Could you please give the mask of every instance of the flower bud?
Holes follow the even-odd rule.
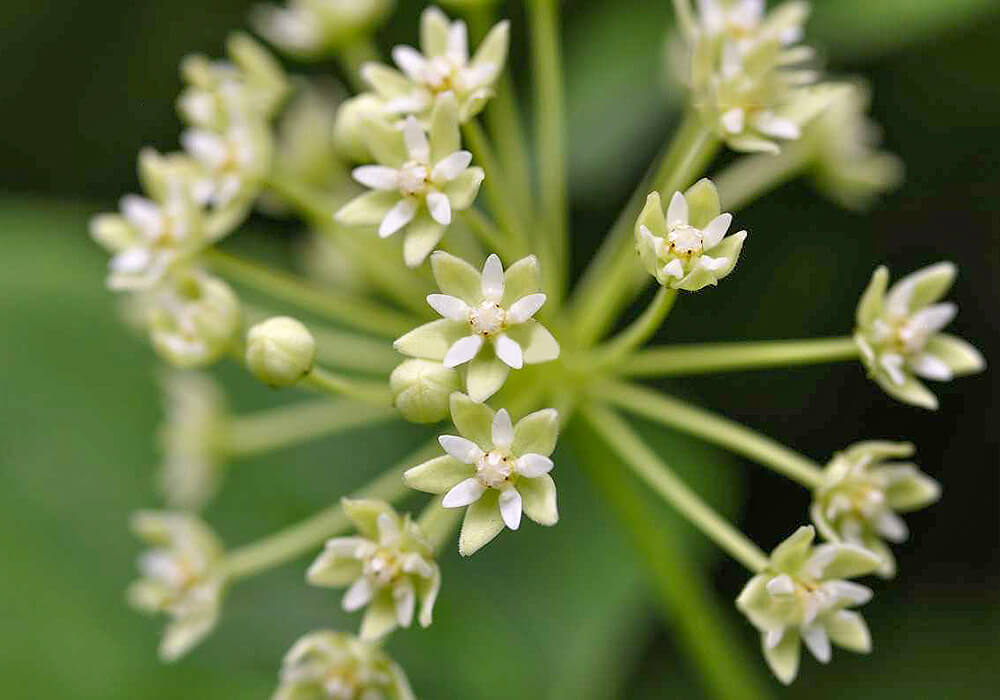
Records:
[[[382,101],[377,97],[369,93],[365,93],[347,100],[339,107],[334,125],[333,132],[334,145],[341,156],[352,161],[361,162],[370,160],[371,155],[363,135],[365,120],[375,118],[379,118],[381,114]]]
[[[394,405],[407,420],[416,423],[431,423],[439,421],[447,417],[449,410],[449,398],[452,393],[461,389],[458,373],[454,370],[444,367],[441,363],[418,359],[411,359],[400,364],[390,375],[390,385],[394,398]]]
[[[312,369],[315,355],[315,340],[307,328],[299,321],[290,317],[274,317],[252,327],[247,334],[246,362],[249,369],[260,380],[274,387],[288,386],[295,383]]]

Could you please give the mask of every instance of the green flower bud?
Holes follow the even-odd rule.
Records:
[[[315,356],[315,339],[303,323],[291,317],[274,317],[250,327],[247,336],[246,359],[248,368],[257,378],[273,387],[282,387],[294,384],[312,369]]]
[[[334,145],[341,156],[346,159],[357,162],[364,162],[373,159],[364,136],[366,124],[371,120],[383,121],[382,113],[383,101],[371,93],[364,93],[343,102],[337,111],[333,132]]]
[[[393,393],[395,406],[407,420],[417,423],[433,423],[441,420],[448,416],[450,394],[461,389],[459,375],[455,370],[447,368],[438,362],[416,359],[411,359],[400,364],[390,375],[390,387]]]

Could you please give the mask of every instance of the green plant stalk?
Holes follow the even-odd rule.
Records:
[[[445,508],[441,506],[442,497],[438,496],[431,500],[421,513],[417,521],[425,537],[435,553],[439,553],[458,526],[464,513],[464,508]]]
[[[387,382],[376,382],[364,380],[358,380],[333,373],[322,368],[314,366],[300,381],[301,385],[307,386],[328,394],[353,398],[375,407],[391,407],[393,403],[393,398]]]
[[[221,565],[221,571],[228,582],[234,582],[292,561],[319,547],[329,538],[347,531],[352,526],[338,502],[308,518],[263,539],[228,552]],[[440,451],[435,441],[424,446],[351,496],[353,498],[366,498],[395,502],[410,492],[403,481],[402,475],[407,469],[436,455]]]
[[[754,155],[741,157],[721,171],[713,175],[713,179],[718,189],[724,211],[738,211],[759,198],[802,174],[809,165],[811,150],[807,142],[794,142],[783,146],[781,152],[775,155]]]
[[[709,696],[729,700],[751,700],[769,697],[768,685],[742,645],[738,643],[739,635],[727,617],[727,613],[712,594],[712,584],[672,530],[659,526],[662,515],[638,491],[638,485],[623,476],[614,463],[602,457],[610,447],[597,437],[584,419],[570,422],[566,433],[578,462],[622,525],[647,573],[657,605],[666,623],[675,628],[679,647],[698,671]]]
[[[635,263],[633,236],[634,224],[648,192],[653,191],[670,194],[685,189],[705,170],[720,146],[719,141],[695,113],[688,113],[654,174],[640,185],[610,231],[600,249],[581,279],[573,299],[572,316],[574,331],[578,342],[585,347],[592,345],[604,333],[620,311],[650,277]]]
[[[559,305],[567,274],[568,254],[568,230],[567,163],[565,101],[562,88],[563,69],[559,33],[559,6],[557,0],[527,0],[531,35],[532,63],[534,71],[535,95],[536,156],[541,204],[541,235],[545,237],[549,251],[552,283],[548,287],[555,295],[554,304]]]
[[[611,410],[599,405],[589,404],[580,407],[580,413],[592,428],[622,459],[627,466],[643,481],[726,553],[753,573],[758,573],[768,567],[768,559],[765,553],[741,532],[716,512],[680,480],[668,466],[650,449],[624,420]]]
[[[411,330],[420,320],[372,302],[338,291],[316,288],[288,274],[271,269],[215,249],[209,249],[203,253],[203,260],[219,274],[233,281],[279,300],[353,328],[370,332],[384,337],[395,338]]]
[[[623,376],[642,377],[668,377],[753,369],[778,368],[852,360],[857,359],[859,355],[857,345],[851,337],[801,340],[698,344],[660,347],[639,351],[622,361],[615,371]]]
[[[486,246],[490,250],[498,253],[510,260],[514,255],[510,242],[490,219],[481,211],[474,206],[458,213],[460,217],[472,231]]]
[[[644,417],[726,448],[757,462],[812,490],[822,482],[822,468],[810,459],[745,426],[682,401],[639,386],[618,382],[604,382],[597,391],[602,399],[632,414]]]
[[[645,342],[656,332],[670,312],[677,298],[677,290],[661,286],[649,305],[636,320],[615,337],[593,351],[592,361],[596,369],[602,369],[617,364]]]
[[[229,422],[225,451],[228,456],[239,458],[257,455],[290,446],[321,437],[378,423],[399,416],[393,408],[372,406],[349,400],[339,400],[319,399],[264,410],[253,414],[233,417]]]

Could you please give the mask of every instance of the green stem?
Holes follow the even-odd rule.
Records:
[[[686,188],[703,172],[719,148],[719,141],[694,113],[689,113],[676,133],[672,142],[653,174],[642,182],[612,228],[594,259],[583,275],[574,298],[572,317],[576,338],[584,347],[593,344],[605,331],[620,310],[650,278],[634,261],[633,227],[647,194],[652,191],[671,194]]]
[[[338,503],[302,521],[264,539],[235,549],[227,554],[222,564],[222,571],[229,582],[245,578],[292,561],[319,547],[329,538],[348,530],[351,524]],[[367,498],[395,502],[410,492],[402,478],[404,472],[411,467],[433,457],[441,451],[434,442],[426,445],[363,488],[353,494],[351,498]]]
[[[596,369],[615,365],[650,338],[657,330],[672,308],[677,296],[676,290],[661,286],[650,304],[636,320],[619,334],[593,352]]]
[[[780,154],[743,156],[712,177],[718,189],[723,209],[730,212],[740,210],[765,194],[800,175],[808,165],[810,150],[804,143],[792,143],[783,146]]]
[[[860,353],[852,337],[802,340],[703,344],[659,347],[641,351],[624,361],[618,370],[622,375],[640,377],[657,377],[680,376],[738,370],[788,367],[842,361],[856,359]]]
[[[377,62],[381,60],[381,56],[371,36],[367,36],[348,43],[336,55],[348,82],[353,90],[358,93],[365,91],[369,88],[361,76],[361,69],[364,64],[370,62]]]
[[[491,252],[496,252],[509,259],[513,256],[509,241],[504,236],[494,223],[481,211],[473,206],[460,212],[459,215],[476,236],[482,241]]]
[[[822,468],[810,459],[745,426],[682,401],[639,386],[618,382],[609,382],[601,384],[600,395],[602,399],[630,413],[644,417],[726,448],[764,465],[810,489],[816,488],[823,480]]]
[[[315,288],[289,275],[211,248],[203,254],[204,261],[218,273],[238,283],[305,310],[358,329],[387,337],[394,338],[409,331],[419,322],[408,315],[397,312],[375,303],[333,290]]]
[[[729,618],[730,607],[723,608],[712,593],[712,583],[675,533],[663,520],[662,510],[653,508],[632,480],[623,478],[605,444],[596,438],[584,421],[573,421],[568,427],[566,436],[577,457],[577,462],[590,478],[622,524],[648,573],[656,601],[666,622],[675,628],[679,647],[699,671],[709,696],[729,700],[758,700],[769,697],[768,685],[742,645],[738,641],[740,634]]]
[[[418,519],[418,524],[425,537],[435,552],[439,552],[457,528],[461,520],[464,511],[460,508],[445,508],[441,506],[441,497],[435,497],[424,509]]]
[[[580,408],[580,412],[593,430],[618,454],[634,473],[731,557],[755,574],[768,567],[768,556],[750,540],[709,506],[680,480],[668,466],[649,448],[626,422],[615,413],[601,406],[585,405]]]
[[[535,86],[536,159],[539,177],[542,235],[546,237],[551,259],[548,266],[553,283],[547,286],[557,294],[555,302],[559,302],[565,279],[568,254],[568,209],[566,171],[565,112],[562,75],[563,71],[559,33],[559,5],[557,0],[527,0],[532,40],[531,44]]]
[[[287,447],[313,439],[390,419],[398,415],[393,408],[371,406],[348,400],[333,401],[322,399],[269,409],[252,414],[231,418],[229,425],[226,453],[234,457],[247,457]]]
[[[311,387],[328,394],[339,396],[347,396],[377,407],[390,407],[393,403],[392,394],[386,382],[376,382],[354,379],[333,373],[319,367],[313,367],[301,380],[302,385]]]

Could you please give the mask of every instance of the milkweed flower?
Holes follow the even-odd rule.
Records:
[[[217,207],[225,207],[250,192],[255,194],[270,166],[274,141],[263,124],[247,122],[233,124],[220,133],[205,129],[195,128],[182,133],[181,140],[183,147],[203,169],[209,186],[204,199]]]
[[[376,29],[384,20],[395,4],[392,0],[290,0],[287,5],[261,4],[254,8],[251,19],[256,30],[269,41],[288,53],[301,58],[318,58],[360,39]]]
[[[522,513],[541,525],[552,526],[558,521],[555,483],[549,474],[554,465],[550,457],[554,450],[558,433],[559,417],[555,409],[546,409],[530,414],[513,425],[506,409],[496,411],[457,392],[451,399],[452,419],[460,435],[441,435],[439,442],[447,454],[412,468],[404,474],[406,483],[417,490],[444,495],[441,505],[447,508],[467,507],[460,535],[459,550],[463,556],[470,556],[491,541],[505,526],[512,530],[519,529]]]
[[[904,459],[913,456],[914,449],[911,444],[880,441],[859,443],[836,455],[825,468],[821,484],[816,490],[810,512],[812,520],[822,536],[831,541],[842,541],[861,546],[875,553],[882,561],[876,573],[886,578],[894,577],[896,569],[895,557],[885,541],[896,543],[906,541],[909,529],[897,513],[922,509],[939,499],[941,490],[939,484],[910,463],[886,461],[892,459]]]
[[[785,684],[791,683],[798,671],[801,646],[803,642],[817,660],[825,664],[831,659],[831,643],[854,652],[867,653],[871,650],[871,639],[866,623],[859,613],[848,609],[868,602],[873,594],[868,587],[846,580],[874,572],[881,563],[877,555],[861,547],[849,544],[830,543],[813,546],[815,529],[804,525],[771,552],[768,569],[751,578],[736,601],[737,606],[761,632],[763,653],[774,674]]]
[[[398,339],[393,346],[400,352],[409,356],[442,362],[448,368],[465,366],[467,392],[476,401],[485,401],[502,386],[511,369],[521,369],[523,365],[547,362],[559,357],[559,346],[555,337],[533,317],[545,303],[546,295],[540,292],[537,258],[530,256],[512,264],[505,273],[497,255],[488,256],[481,273],[463,260],[438,250],[431,259],[434,277],[442,293],[428,295],[428,304],[445,318],[421,326]]]
[[[327,541],[324,551],[309,568],[307,577],[310,584],[327,587],[349,586],[342,600],[344,611],[352,612],[367,606],[360,632],[361,640],[377,640],[398,627],[408,628],[411,624],[419,601],[418,621],[423,628],[431,625],[433,608],[441,583],[441,576],[431,548],[420,528],[408,515],[399,515],[389,504],[379,501],[342,499],[342,506],[345,513],[357,529],[358,536],[335,538]]]
[[[380,122],[370,121],[367,143],[379,164],[360,166],[352,172],[354,179],[372,190],[346,203],[336,214],[337,221],[349,225],[378,225],[378,235],[384,239],[405,228],[404,259],[410,268],[419,265],[440,241],[453,218],[453,212],[469,208],[477,195],[484,176],[481,168],[471,166],[472,154],[460,148],[456,101],[449,92],[439,98],[432,116],[429,136],[414,117],[407,118],[400,131],[390,128],[376,128]]]
[[[421,52],[409,46],[396,46],[391,54],[399,70],[376,63],[367,64],[362,70],[362,76],[384,103],[383,108],[386,113],[425,117],[434,105],[436,96],[446,92],[454,92],[457,102],[459,120],[464,123],[480,112],[494,93],[493,86],[505,65],[509,43],[509,22],[503,21],[492,28],[470,60],[466,24],[462,21],[451,22],[439,8],[430,7],[421,14]]]
[[[675,192],[664,215],[659,193],[651,193],[636,223],[636,249],[645,268],[661,285],[689,291],[697,291],[718,281],[733,271],[748,233],[743,231],[727,236],[732,220],[732,214],[720,213],[719,197],[714,185],[709,180],[702,180],[685,193]]]
[[[884,265],[876,270],[860,301],[856,315],[857,327],[854,337],[869,375],[889,394],[900,401],[933,410],[938,407],[938,399],[917,377],[946,382],[956,377],[979,372],[985,368],[985,360],[979,352],[964,340],[941,332],[957,314],[957,304],[939,301],[950,289],[957,273],[953,263],[941,262],[910,274],[887,289],[889,273]]]
[[[223,548],[213,532],[195,516],[179,513],[143,511],[133,517],[132,526],[136,534],[152,547],[138,559],[141,578],[132,584],[128,592],[128,599],[134,607],[147,613],[165,613],[169,618],[159,650],[164,661],[175,661],[201,641],[214,627],[217,621],[224,584],[223,579],[215,573],[215,566],[221,559]]]
[[[311,633],[298,640],[283,659],[279,686],[271,700],[304,700],[314,698],[326,698],[349,700],[416,700],[403,670],[378,647],[346,634],[325,630]]]

